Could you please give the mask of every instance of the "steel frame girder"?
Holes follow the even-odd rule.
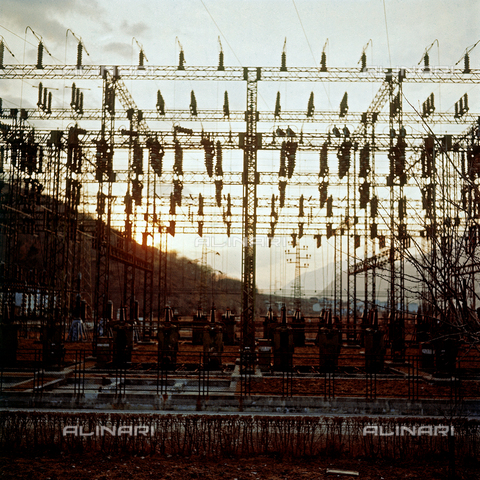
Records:
[[[345,117],[339,117],[338,111],[315,111],[312,116],[307,116],[305,111],[282,111],[281,116],[275,116],[274,112],[259,112],[258,123],[268,122],[277,124],[299,122],[310,124],[324,123],[330,125],[336,122],[341,122],[349,124],[362,122],[362,112],[348,112]],[[190,110],[166,110],[165,115],[161,115],[155,110],[142,110],[144,120],[148,121],[169,122],[232,122],[245,123],[245,111],[231,111],[228,117],[224,115],[223,110],[199,110],[196,116],[192,116]],[[82,115],[70,109],[52,109],[50,115],[39,109],[26,109],[28,121],[48,121],[61,120],[94,121],[101,120],[102,114],[100,109],[84,109]],[[436,111],[429,116],[424,118],[415,112],[403,112],[404,122],[421,124],[425,122],[431,124],[448,123],[469,124],[474,122],[480,115],[469,112],[458,118],[455,117],[453,112],[440,112]],[[372,101],[372,106],[367,111],[371,118],[371,113],[378,112],[377,123],[389,124],[389,113],[380,111],[384,104]],[[114,118],[118,121],[123,121],[127,119],[127,110],[116,110]],[[0,116],[0,118],[8,118],[8,114]],[[357,134],[360,127],[355,132]],[[143,130],[145,134],[147,130]]]
[[[246,73],[247,87],[246,131],[244,141],[243,200],[243,234],[244,242],[242,260],[242,347],[255,351],[255,273],[256,251],[255,239],[256,235],[257,171],[257,124],[256,120],[257,102],[257,69],[247,69]]]
[[[125,65],[110,66],[92,65],[86,65],[79,69],[74,65],[46,65],[41,69],[37,69],[35,65],[6,65],[0,71],[0,79],[94,79],[101,80],[106,70],[110,72],[115,70],[118,75],[127,80],[185,80],[192,81],[197,80],[244,81],[245,71],[260,71],[261,80],[271,82],[279,81],[284,82],[292,81],[299,82],[367,82],[382,83],[390,73],[394,78],[398,76],[401,70],[405,75],[402,82],[417,83],[445,83],[474,84],[480,82],[480,69],[471,69],[470,73],[463,73],[462,68],[442,67],[431,66],[428,72],[419,66],[394,68],[371,67],[363,71],[356,67],[329,67],[326,72],[322,72],[320,67],[288,67],[287,71],[282,71],[280,67],[264,67],[260,68],[242,67],[226,67],[221,72],[216,66],[185,66],[183,70],[179,70],[177,66],[146,66],[142,69],[137,66]]]

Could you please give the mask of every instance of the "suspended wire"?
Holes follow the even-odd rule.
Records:
[[[310,43],[305,29],[298,10],[296,5],[295,0],[292,0],[295,9],[302,29],[309,48],[315,65],[317,65],[317,62]],[[321,82],[324,89],[330,106],[332,106],[330,99],[330,97],[329,92],[328,92],[324,82]],[[303,123],[302,126],[303,128]]]
[[[237,56],[235,52],[229,43],[227,38],[225,36],[219,26],[206,6],[203,0],[201,0],[201,2],[211,19],[217,28],[229,47],[235,57],[240,65],[240,66],[244,67],[243,66],[241,62]]]
[[[295,2],[295,0],[292,0],[293,4],[295,9],[301,26],[306,40],[310,51],[315,64],[316,66],[317,62],[307,35],[305,29]]]
[[[36,47],[37,45],[30,42],[25,39],[7,28],[2,25],[0,25],[0,27],[6,30],[10,33],[17,37],[23,41],[31,45],[32,46]]]
[[[391,55],[389,39],[388,27],[387,22],[387,18],[386,9],[385,0],[383,0],[384,15],[386,32],[387,42],[388,51],[389,57],[389,64],[391,68],[392,66]]]
[[[201,2],[211,19],[226,42],[228,46],[232,52],[234,56],[242,68],[244,67],[242,63],[236,54],[225,35],[223,33],[219,26],[206,6],[203,0],[201,0]],[[263,101],[268,108],[269,108],[269,104],[267,102],[260,93],[258,93],[258,97]]]

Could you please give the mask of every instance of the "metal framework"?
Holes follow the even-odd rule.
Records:
[[[103,95],[101,108],[85,108],[73,98],[70,108],[52,108],[42,84],[37,109],[1,109],[2,183],[1,230],[3,264],[2,303],[11,307],[16,293],[23,294],[22,315],[40,308],[28,307],[39,274],[28,279],[18,256],[19,235],[39,233],[45,236],[46,262],[41,303],[56,324],[64,325],[75,294],[82,289],[74,279],[81,267],[84,237],[90,234],[96,253],[93,317],[96,326],[108,313],[111,261],[124,265],[123,304],[131,318],[138,317],[137,300],[142,306],[144,334],[148,333],[154,319],[153,281],[155,260],[151,243],[156,234],[217,233],[242,234],[242,347],[255,349],[256,236],[265,234],[271,242],[276,235],[315,236],[320,247],[322,237],[335,237],[335,312],[343,314],[342,258],[347,258],[350,277],[346,285],[348,322],[357,323],[357,302],[366,309],[376,304],[376,271],[388,265],[390,287],[388,307],[390,312],[409,310],[405,298],[405,258],[412,241],[425,238],[435,269],[441,269],[434,246],[436,235],[445,236],[452,221],[458,237],[476,231],[480,200],[474,181],[480,174],[478,148],[478,115],[471,113],[465,103],[453,113],[427,109],[421,114],[403,107],[405,85],[428,84],[472,85],[480,83],[480,69],[443,68],[388,69],[269,67],[188,67],[181,64],[175,66],[0,65],[0,81],[102,81]],[[258,112],[259,85],[271,82],[324,83],[376,83],[380,87],[365,112],[348,112],[346,94],[339,111],[309,110]],[[139,109],[125,85],[126,80],[180,82],[203,81],[244,82],[246,86],[246,109],[232,111],[197,108],[193,90],[190,109]],[[183,150],[201,151],[210,162],[217,158],[216,172],[183,169]],[[258,169],[258,152],[280,152],[280,172]],[[221,151],[243,151],[243,169],[223,171]],[[297,156],[320,154],[320,172],[294,169]],[[216,191],[201,200],[182,194],[185,185],[208,185]],[[143,271],[144,299],[135,298],[135,272]],[[459,209],[447,204],[448,195],[469,192]],[[203,122],[224,122],[229,131],[204,131]],[[358,302],[355,276],[364,274],[364,299]],[[66,135],[51,123],[58,120],[76,122]],[[113,161],[118,152],[128,152],[127,166],[117,167]],[[471,308],[474,304],[473,286],[476,273],[470,272],[469,277]],[[443,129],[452,127],[452,133],[435,135],[431,129],[438,125]],[[293,187],[302,187],[301,200],[290,195]],[[119,184],[127,185],[125,197],[114,192]],[[266,194],[264,187],[277,185],[279,193]],[[302,124],[301,131],[285,129],[283,125]],[[163,278],[164,258],[159,259],[159,278]],[[174,189],[168,196],[160,190],[167,184]],[[158,295],[157,318],[163,303],[161,291]],[[172,170],[166,168],[166,157],[174,159]],[[142,235],[141,248],[134,239],[137,233]],[[473,244],[469,264],[476,263]],[[331,165],[332,157],[338,160],[338,170]],[[388,159],[388,169],[376,169]],[[173,129],[165,129],[164,122],[173,123]],[[96,213],[94,222],[84,215]],[[364,241],[363,260],[359,248]],[[181,215],[178,206],[190,213]],[[404,128],[415,124],[415,130]]]

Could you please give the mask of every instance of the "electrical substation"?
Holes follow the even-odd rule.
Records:
[[[64,65],[54,64],[44,40],[32,30],[37,39],[36,64],[19,64],[5,41],[0,42],[0,81],[34,108],[0,108],[0,249],[1,313],[0,329],[1,389],[4,405],[67,405],[73,398],[81,406],[142,403],[154,408],[238,409],[287,402],[290,408],[313,411],[325,402],[342,402],[344,411],[392,398],[410,401],[397,409],[411,414],[427,408],[421,401],[466,402],[474,412],[480,378],[480,357],[476,349],[480,327],[478,294],[480,219],[480,119],[469,99],[469,90],[480,82],[480,69],[470,63],[470,46],[448,68],[430,64],[431,46],[419,52],[420,62],[412,67],[379,67],[368,64],[368,43],[348,67],[336,67],[324,48],[318,67],[291,66],[285,45],[273,66],[229,67],[221,45],[211,66],[194,66],[179,43],[178,65],[154,65],[138,43],[138,63],[131,65],[88,65],[87,45],[76,36],[76,53]],[[257,267],[259,256],[281,245],[295,271],[292,291],[259,304]],[[207,267],[208,255],[217,256],[211,238],[235,239],[242,278],[227,287],[238,303],[223,304],[214,269]],[[185,235],[195,239],[201,262],[188,264],[197,277],[194,288],[171,283],[175,272],[168,246]],[[302,273],[325,248],[329,252],[331,295],[317,295],[318,314],[309,305]],[[455,108],[442,111],[437,95],[440,87]],[[388,284],[386,297],[379,302],[379,279]],[[179,308],[178,299],[191,295],[190,308]],[[274,110],[261,109],[265,98],[275,104]],[[268,243],[259,253],[259,237]],[[229,272],[221,272],[227,285]]]

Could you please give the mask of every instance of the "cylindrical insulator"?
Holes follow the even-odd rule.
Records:
[[[50,113],[51,113],[52,98],[52,94],[50,91],[48,94],[48,101],[47,112]]]
[[[81,69],[82,67],[83,46],[81,42],[80,41],[77,46],[77,69]]]
[[[183,50],[180,50],[179,57],[179,64],[177,69],[180,70],[185,70],[184,63],[185,63],[185,59]]]
[[[225,70],[224,65],[224,54],[222,50],[219,54],[219,60],[218,71],[223,71]]]
[[[140,50],[139,55],[139,67],[144,67],[144,54],[143,50]]]
[[[324,52],[322,52],[321,59],[321,70],[322,72],[326,72],[327,71],[326,60],[326,53]]]
[[[73,83],[72,86],[71,105],[70,103],[71,107],[74,107],[76,103],[77,95],[76,93],[77,91],[75,83]]]
[[[470,63],[469,54],[467,53],[464,58],[464,69],[463,73],[470,73],[471,71],[470,67]]]
[[[429,65],[429,57],[428,53],[425,53],[424,60],[424,69],[425,71],[429,71],[430,70]]]
[[[36,68],[39,69],[43,69],[43,53],[44,47],[42,42],[40,42],[38,46],[37,57],[37,63]]]
[[[38,99],[37,106],[40,107],[43,103],[43,86],[42,82],[40,82],[38,88]]]
[[[366,63],[367,61],[365,52],[363,52],[361,58],[361,70],[362,72],[366,71]]]
[[[2,40],[0,43],[0,69],[3,69],[4,67],[3,63],[4,61],[4,43]]]
[[[280,71],[287,71],[286,62],[286,53],[284,52],[282,52],[281,61],[281,67]]]

